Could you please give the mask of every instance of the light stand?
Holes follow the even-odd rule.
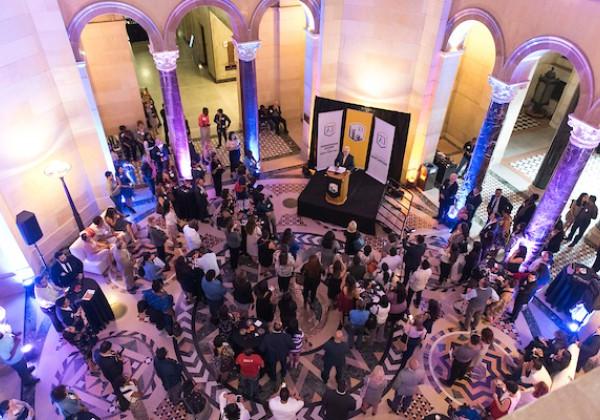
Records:
[[[48,165],[44,171],[44,174],[48,176],[59,178],[62,184],[74,218],[79,230],[79,231],[83,231],[85,228],[80,215],[76,207],[69,190],[64,179],[65,175],[69,172],[71,168],[71,164],[61,161],[53,161]]]

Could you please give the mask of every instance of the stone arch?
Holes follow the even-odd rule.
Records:
[[[305,7],[307,21],[307,25],[311,30],[312,33],[316,34],[320,34],[320,9],[321,7],[320,0],[299,0],[301,4]],[[250,24],[250,36],[254,39],[259,39],[259,30],[261,21],[268,8],[278,3],[278,0],[261,0],[255,9],[251,17]]]
[[[580,95],[578,104],[573,114],[581,119],[586,120],[587,114],[591,111],[594,93],[594,78],[591,66],[585,54],[572,42],[562,38],[554,36],[538,36],[527,41],[518,46],[512,53],[506,62],[499,77],[509,83],[515,83],[527,80],[531,70],[537,62],[537,59],[547,52],[555,52],[561,54],[569,60],[577,72],[580,79]]]
[[[84,28],[90,21],[96,17],[107,14],[118,14],[134,20],[147,31],[151,46],[157,50],[163,50],[162,34],[156,25],[144,12],[137,8],[126,3],[115,1],[101,1],[89,5],[83,8],[76,13],[67,26],[67,31],[76,61],[84,61],[80,49],[81,34]]]
[[[177,49],[177,37],[176,33],[179,25],[186,14],[197,7],[206,6],[216,7],[222,9],[228,14],[232,28],[233,36],[236,41],[241,42],[250,40],[248,28],[244,17],[232,0],[183,0],[172,10],[167,19],[164,31],[164,43],[166,48],[170,50]]]
[[[460,26],[465,24],[470,21],[476,21],[484,25],[490,32],[494,41],[496,57],[493,73],[502,68],[505,58],[505,45],[503,33],[496,19],[488,12],[482,9],[476,8],[467,8],[458,12],[448,20],[443,44],[446,51],[451,47],[450,44],[451,37]],[[465,33],[460,45],[464,41]]]

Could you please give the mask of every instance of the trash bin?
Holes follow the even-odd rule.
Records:
[[[438,168],[435,164],[431,163],[424,163],[419,169],[419,173],[417,179],[417,187],[423,191],[426,191],[435,187],[436,176],[438,172]]]

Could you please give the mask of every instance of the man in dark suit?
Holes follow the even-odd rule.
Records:
[[[287,370],[287,357],[294,346],[292,339],[287,333],[283,332],[283,328],[281,322],[275,322],[272,331],[266,334],[261,344],[260,349],[264,354],[267,367],[267,373],[272,380],[276,380],[276,368],[278,361],[281,366],[281,378],[285,377]]]
[[[488,216],[491,214],[504,214],[505,211],[511,214],[513,206],[508,199],[502,195],[503,191],[499,188],[497,188],[494,195],[490,200],[487,207]]]
[[[334,163],[336,167],[343,167],[350,171],[354,169],[355,165],[354,164],[354,157],[350,153],[350,146],[344,146],[342,152],[338,153]]]
[[[408,282],[410,275],[420,266],[422,258],[425,253],[426,249],[425,238],[423,235],[417,235],[416,239],[416,243],[409,243],[405,237],[403,241],[404,253],[404,284],[405,286]]]
[[[595,203],[596,201],[596,196],[590,196],[588,201],[575,218],[574,222],[568,237],[567,240],[572,241],[569,245],[569,247],[574,247],[579,241],[583,236],[590,224],[592,220],[597,218],[598,214],[598,209]],[[577,235],[574,233],[577,232]]]
[[[513,323],[515,322],[521,310],[523,305],[527,305],[533,297],[537,289],[537,273],[528,273],[527,278],[522,281],[515,299],[513,310],[509,317],[509,321]]]
[[[449,178],[444,181],[440,188],[438,214],[436,218],[441,222],[445,220],[447,213],[451,206],[454,205],[455,200],[458,190],[458,186],[457,179],[458,177],[456,173],[451,173]]]
[[[77,282],[81,281],[83,278],[83,263],[79,259],[72,255],[67,255],[65,251],[59,251],[55,253],[55,263],[51,266],[50,275],[53,283],[58,286],[63,288],[72,287]]]
[[[579,344],[580,352],[577,364],[576,370],[579,371],[584,367],[589,359],[597,355],[600,350],[600,327],[594,333],[585,340]]]

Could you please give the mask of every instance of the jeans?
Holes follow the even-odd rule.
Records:
[[[336,368],[336,381],[338,384],[342,381],[344,372],[345,366],[344,364],[333,364],[335,363],[326,359],[324,361],[323,369],[321,373],[321,378],[325,384],[328,381],[331,369],[334,367]]]
[[[225,128],[221,128],[223,129],[217,129],[218,145],[218,146],[222,146],[222,140],[227,140],[227,129]]]
[[[356,345],[358,347],[362,345],[362,341],[365,329],[365,327],[363,326],[354,326],[350,324],[348,329],[348,339],[349,347],[352,348]],[[356,335],[356,341],[355,343],[354,339]]]
[[[465,322],[464,320],[465,329],[468,331],[476,328],[485,309],[478,308],[474,308],[470,305],[468,305],[465,314]]]
[[[401,412],[406,412],[410,406],[412,402],[413,397],[412,395],[408,396],[399,394],[396,390],[395,394],[391,404],[392,408],[394,411],[398,411],[399,408]]]
[[[463,156],[456,170],[457,175],[461,176],[463,173],[463,169],[467,169],[468,165],[471,159],[464,156]]]
[[[421,342],[421,338],[410,338],[409,336],[407,343],[407,347],[402,356],[401,362],[400,369],[404,369],[407,363],[414,353],[414,352]]]
[[[317,284],[317,287],[310,287],[304,286],[302,293],[305,307],[308,303],[310,303],[314,302],[316,298],[316,294],[318,286]]]
[[[258,390],[259,386],[258,377],[255,378],[242,376],[240,378],[240,386],[241,390],[245,397],[249,399],[255,399],[258,395]]]

